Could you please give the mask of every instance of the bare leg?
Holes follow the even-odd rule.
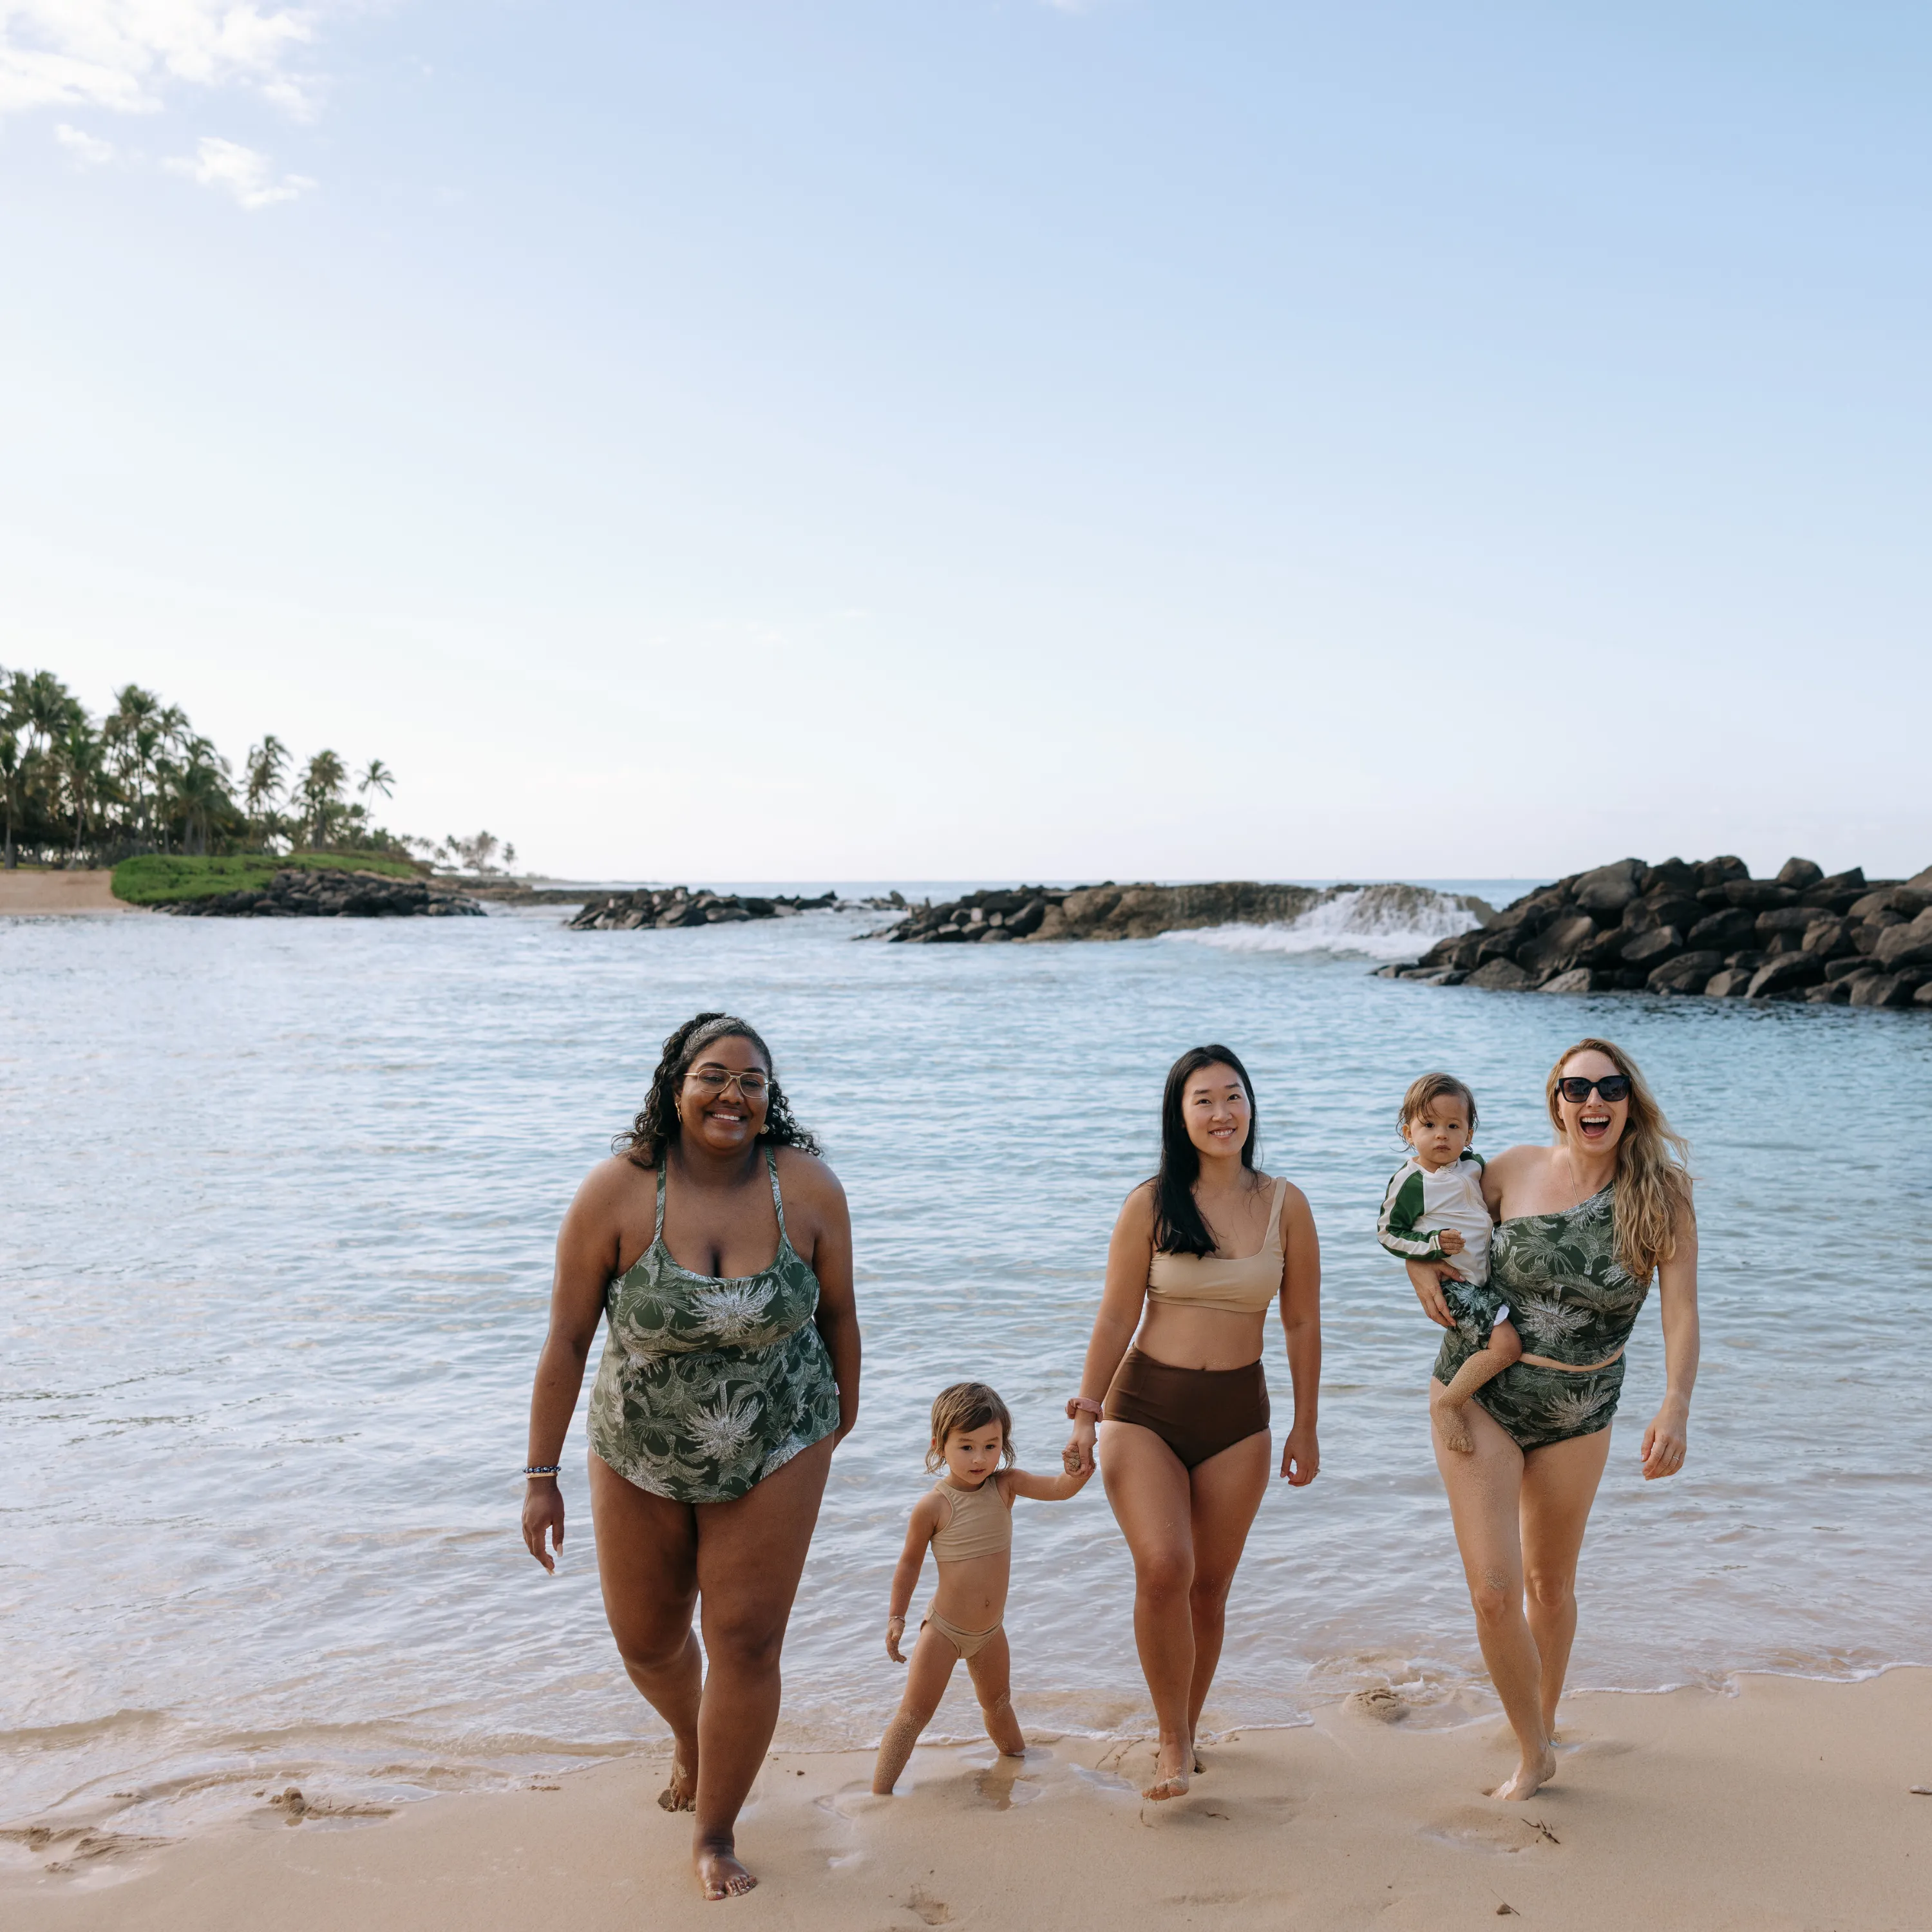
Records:
[[[787,1623],[814,1527],[832,1450],[829,1437],[803,1452],[734,1502],[698,1505],[697,1570],[707,1671],[699,1713],[699,1770],[695,1797],[694,1865],[708,1900],[748,1892],[757,1881],[734,1855],[735,1820],[762,1762],[775,1728],[781,1694],[781,1657]]]
[[[1215,1674],[1223,1643],[1226,1600],[1252,1521],[1265,1495],[1272,1466],[1272,1438],[1262,1430],[1198,1464],[1190,1472],[1194,1575],[1189,1598],[1194,1656],[1189,1694],[1190,1767],[1201,1768],[1190,1753],[1202,1712]]]
[[[1524,1613],[1522,1556],[1519,1515],[1525,1458],[1510,1438],[1486,1412],[1475,1406],[1467,1411],[1474,1445],[1468,1454],[1452,1453],[1438,1439],[1436,1456],[1448,1497],[1484,1660],[1519,1744],[1522,1759],[1516,1772],[1490,1796],[1526,1798],[1555,1772],[1555,1760],[1541,1712],[1541,1660]]]
[[[697,1599],[697,1523],[692,1508],[638,1488],[619,1476],[593,1454],[590,1459],[590,1490],[601,1582],[608,1619],[627,1672],[634,1685],[673,1731],[673,1765],[670,1781],[658,1801],[666,1810],[692,1810],[697,1790],[701,1663],[692,1619]]]
[[[1540,1658],[1540,1708],[1545,1731],[1553,1736],[1556,1712],[1576,1630],[1575,1574],[1590,1510],[1606,1461],[1611,1431],[1607,1429],[1531,1450],[1524,1458],[1520,1517],[1526,1576],[1528,1621]]]
[[[1448,1385],[1432,1382],[1430,1393],[1432,1419],[1446,1447],[1458,1454],[1472,1454],[1474,1446],[1466,1414],[1466,1406],[1476,1391],[1521,1358],[1521,1341],[1512,1324],[1504,1319],[1493,1324],[1489,1345],[1466,1359]]]
[[[908,1667],[908,1680],[901,1706],[884,1732],[871,1786],[874,1795],[890,1796],[919,1738],[937,1709],[958,1656],[956,1649],[930,1622],[921,1629]]]
[[[1004,1628],[967,1663],[982,1712],[987,1733],[1003,1754],[1023,1757],[1027,1747],[1012,1708],[1010,1695],[1010,1652]]]
[[[1191,1524],[1192,1497],[1187,1470],[1156,1432],[1136,1424],[1108,1420],[1100,1425],[1100,1466],[1109,1502],[1130,1549],[1136,1569],[1135,1632],[1139,1659],[1154,1706],[1159,1736],[1155,1778],[1143,1796],[1162,1801],[1186,1792],[1191,1776],[1192,1738],[1187,1706],[1195,1663],[1190,1598],[1195,1573]]]

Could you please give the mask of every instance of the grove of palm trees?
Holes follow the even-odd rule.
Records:
[[[105,866],[147,853],[200,857],[231,854],[352,853],[484,872],[512,868],[515,850],[486,832],[436,842],[393,833],[375,821],[376,801],[392,796],[395,774],[379,757],[354,770],[334,749],[323,748],[299,763],[282,740],[269,733],[248,749],[239,773],[210,740],[196,731],[184,710],[136,683],[120,688],[107,714],[96,718],[54,672],[0,669],[0,812],[4,812],[4,865]]]

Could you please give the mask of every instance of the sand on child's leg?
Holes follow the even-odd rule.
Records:
[[[981,1708],[988,1736],[1004,1755],[1023,1756],[1026,1748],[1024,1736],[1012,1706],[1010,1695],[1010,1652],[1006,1634],[1002,1628],[967,1664]]]
[[[900,1708],[884,1733],[871,1788],[875,1795],[890,1796],[908,1760],[918,1738],[936,1712],[959,1654],[952,1644],[930,1622],[922,1626],[909,1665],[907,1684]]]
[[[1521,1358],[1522,1349],[1519,1336],[1507,1318],[1498,1318],[1492,1326],[1487,1346],[1467,1358],[1448,1384],[1432,1381],[1430,1396],[1432,1419],[1442,1436],[1445,1447],[1455,1453],[1473,1454],[1474,1441],[1468,1426],[1466,1406],[1475,1392]]]

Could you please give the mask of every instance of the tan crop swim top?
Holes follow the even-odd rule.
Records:
[[[930,1544],[935,1558],[943,1561],[960,1561],[1010,1550],[1012,1540],[1011,1510],[1001,1496],[996,1474],[989,1476],[976,1490],[960,1489],[944,1478],[935,1486],[934,1492],[946,1498],[951,1508],[949,1519],[932,1536]]]
[[[1281,1292],[1285,1264],[1280,1232],[1280,1214],[1286,1178],[1277,1179],[1270,1204],[1267,1234],[1260,1251],[1241,1258],[1155,1252],[1150,1268],[1147,1293],[1150,1302],[1246,1315],[1264,1313]]]

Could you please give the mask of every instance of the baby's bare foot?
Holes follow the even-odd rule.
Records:
[[[1446,1388],[1438,1383],[1432,1388],[1430,1396],[1431,1417],[1447,1448],[1454,1453],[1473,1454],[1474,1448],[1474,1438],[1468,1426],[1466,1403],[1449,1400]]]
[[[668,1784],[658,1795],[657,1804],[668,1812],[688,1811],[694,1808],[694,1796],[697,1779],[694,1768],[688,1768],[680,1759],[674,1756]]]
[[[1519,1801],[1528,1798],[1554,1777],[1557,1766],[1554,1750],[1546,1742],[1535,1759],[1526,1756],[1512,1777],[1486,1795],[1498,1799]]]
[[[730,1846],[700,1849],[694,1858],[694,1868],[707,1900],[716,1900],[743,1894],[755,1887],[758,1881],[739,1861]]]

